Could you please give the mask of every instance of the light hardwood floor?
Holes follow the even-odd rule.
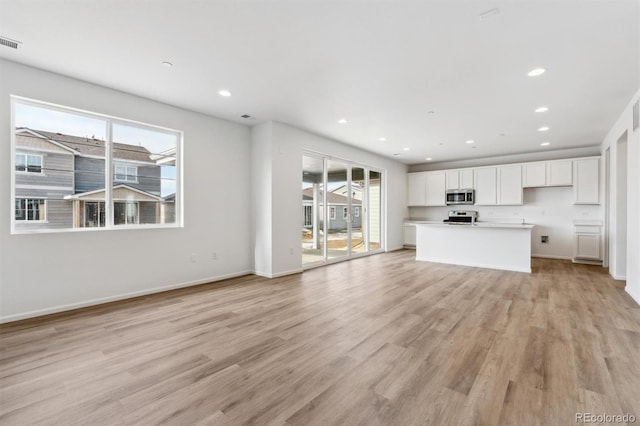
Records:
[[[616,415],[627,413],[640,417],[640,308],[600,267],[573,264],[567,261],[533,259],[533,274],[415,262],[413,251],[400,251],[358,259],[272,280],[251,276],[1,326],[0,331],[0,425],[48,424],[221,424],[360,425],[459,424],[575,425],[575,412]]]

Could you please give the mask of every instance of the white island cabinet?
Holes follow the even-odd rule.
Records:
[[[487,268],[531,273],[531,231],[534,225],[528,224],[514,224],[480,223],[473,225],[455,225],[439,223],[417,223],[416,228],[416,260]]]

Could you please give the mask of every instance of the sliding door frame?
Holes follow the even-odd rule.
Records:
[[[386,219],[387,215],[386,194],[386,170],[369,166],[363,163],[308,150],[303,150],[302,155],[312,157],[323,160],[323,189],[322,193],[323,213],[323,260],[302,264],[304,270],[366,256],[386,252]],[[347,255],[328,259],[328,226],[330,215],[329,207],[327,203],[328,183],[328,161],[344,163],[347,167],[348,228]],[[365,251],[361,253],[352,253],[352,220],[354,216],[354,208],[352,200],[352,167],[362,168],[364,172],[364,179],[365,185],[362,191],[362,201],[360,214],[363,239],[365,246]],[[371,170],[380,174],[380,247],[374,250],[370,250],[370,216],[369,195],[370,175]]]

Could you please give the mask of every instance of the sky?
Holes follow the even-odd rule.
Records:
[[[91,118],[81,115],[15,102],[15,127],[27,127],[33,130],[40,130],[71,135],[106,140],[108,121],[97,118]],[[126,124],[113,123],[113,142],[139,146],[143,146],[152,153],[161,153],[176,146],[176,134],[155,131]],[[161,195],[164,196],[175,193],[175,166],[161,166]]]

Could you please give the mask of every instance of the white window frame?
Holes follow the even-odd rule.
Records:
[[[336,207],[334,206],[330,206],[330,220],[335,220],[336,218]]]
[[[43,155],[26,153],[22,152],[16,152],[14,158],[15,163],[13,169],[15,173],[23,174],[36,175],[42,175],[44,167],[43,161],[44,161]],[[29,160],[28,162],[29,157],[34,157],[39,158],[40,162],[40,172],[29,171]],[[25,170],[16,170],[17,164],[17,156],[24,156],[25,158],[24,165],[25,163]]]
[[[14,197],[13,209],[14,209],[12,217],[16,223],[21,224],[26,224],[47,223],[47,199],[40,197]],[[28,213],[28,204],[29,200],[42,200],[44,207],[44,218],[35,220],[31,219],[28,219],[29,214]],[[24,199],[25,203],[25,219],[16,219],[15,214],[15,201]]]
[[[114,181],[121,182],[138,183],[138,167],[134,165],[130,165],[126,163],[122,162],[114,162],[114,172],[113,170]],[[124,168],[124,173],[118,173],[118,168]],[[117,178],[119,174],[124,175],[124,179]],[[131,176],[134,179],[130,179]],[[132,169],[133,173],[130,172]]]
[[[358,206],[354,207],[354,215],[355,217],[359,217],[360,215],[360,208],[361,207]]]
[[[68,113],[105,121],[106,125],[105,160],[105,178],[105,227],[82,227],[34,229],[25,229],[16,225],[29,222],[34,223],[41,223],[47,221],[27,221],[15,219],[15,198],[43,199],[42,197],[16,196],[16,175],[36,172],[19,172],[15,171],[16,161],[16,153],[22,153],[16,144],[16,131],[11,131],[11,188],[10,193],[11,201],[9,205],[11,210],[10,219],[11,234],[45,233],[82,232],[98,232],[131,229],[172,228],[184,228],[184,204],[183,200],[184,186],[183,157],[182,152],[184,144],[184,133],[179,130],[140,122],[128,119],[93,112],[10,94],[11,124],[15,129],[16,103],[41,108]],[[175,205],[175,222],[167,224],[163,223],[156,223],[124,225],[114,226],[113,213],[114,162],[112,148],[112,130],[114,125],[126,125],[172,135],[176,137],[175,162],[175,176],[176,182]]]

